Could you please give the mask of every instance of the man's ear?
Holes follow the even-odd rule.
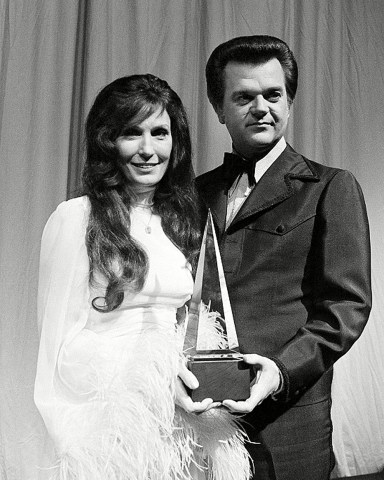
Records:
[[[215,111],[218,117],[219,121],[221,124],[225,124],[225,116],[222,107],[218,106],[216,106],[215,109]]]

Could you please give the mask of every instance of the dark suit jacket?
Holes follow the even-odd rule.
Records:
[[[291,404],[298,401],[315,403],[329,395],[333,363],[348,350],[361,333],[368,319],[371,303],[370,274],[370,248],[368,222],[362,193],[359,184],[350,172],[321,165],[307,159],[288,146],[281,155],[267,171],[240,209],[229,228],[225,232],[225,222],[228,185],[224,179],[221,166],[197,178],[197,186],[206,207],[210,208],[216,225],[225,273],[239,339],[240,349],[243,353],[257,353],[275,359],[281,370],[286,384],[280,400]]]

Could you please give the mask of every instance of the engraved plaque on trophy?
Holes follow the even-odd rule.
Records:
[[[197,268],[194,289],[189,310],[184,343],[184,352],[188,360],[188,368],[192,371],[199,381],[199,387],[191,392],[191,396],[194,401],[200,401],[206,398],[211,398],[215,401],[221,401],[226,399],[239,400],[246,400],[250,394],[250,373],[249,366],[243,361],[239,348],[235,325],[231,307],[211,212],[209,211],[202,242]]]

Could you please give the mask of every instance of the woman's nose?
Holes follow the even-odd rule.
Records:
[[[148,159],[154,155],[154,150],[152,138],[151,136],[143,135],[143,136],[140,143],[139,149],[139,153],[143,158]]]

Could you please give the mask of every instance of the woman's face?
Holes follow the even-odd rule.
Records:
[[[119,154],[122,170],[133,190],[139,191],[148,187],[157,185],[163,177],[167,169],[172,149],[171,120],[166,110],[160,108],[140,123],[131,125],[116,139],[116,144]]]

